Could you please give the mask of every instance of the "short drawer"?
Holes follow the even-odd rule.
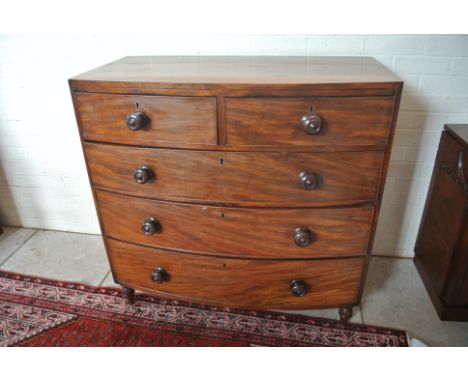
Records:
[[[283,209],[263,208],[239,208],[217,207],[164,202],[120,195],[97,190],[96,195],[105,235],[118,239],[152,246],[200,253],[253,258],[312,258],[354,256],[366,254],[373,213],[373,207]]]
[[[234,146],[307,146],[311,147],[326,146],[336,146],[383,145],[387,143],[391,126],[394,97],[350,97],[348,98],[226,98],[225,106],[226,144]]]
[[[134,148],[88,143],[84,145],[93,186],[140,196],[153,197],[184,201],[188,199],[206,202],[236,204],[271,204],[277,206],[289,206],[340,205],[346,203],[373,201],[376,197],[383,160],[383,152],[349,152],[316,154],[308,153],[268,153],[200,151]]]
[[[83,139],[88,140],[141,145],[170,145],[183,146],[196,144],[205,145],[217,145],[216,99],[212,97],[181,97],[96,94],[74,93],[75,104],[81,127]]]
[[[356,302],[365,257],[334,260],[286,261],[264,261],[228,259],[179,253],[137,246],[108,239],[109,254],[114,273],[118,281],[128,286],[175,298],[218,304],[225,306],[235,306],[259,308],[295,309],[317,307],[327,307],[351,304]]]

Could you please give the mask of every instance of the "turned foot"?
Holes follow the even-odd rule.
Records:
[[[352,307],[340,307],[339,310],[340,319],[342,323],[346,324],[351,317],[352,315]]]
[[[131,288],[126,287],[122,287],[123,296],[127,299],[127,301],[131,306],[134,302],[134,296],[135,290]]]

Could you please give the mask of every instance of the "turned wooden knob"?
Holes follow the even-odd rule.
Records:
[[[306,283],[302,280],[292,280],[290,284],[290,288],[292,295],[296,297],[300,297],[304,296],[307,292],[308,289]]]
[[[163,268],[161,267],[157,267],[152,271],[151,276],[151,280],[156,283],[161,283],[168,280],[169,273]]]
[[[126,118],[127,127],[131,130],[135,131],[140,129],[144,127],[147,123],[148,119],[146,115],[143,111],[134,111],[136,112],[129,113]]]
[[[307,134],[312,135],[316,135],[321,131],[322,125],[322,120],[317,113],[313,112],[304,115],[301,119],[301,123],[304,130]]]
[[[318,187],[319,183],[319,176],[315,172],[309,171],[303,171],[299,173],[298,178],[299,182],[304,188],[308,190],[312,190]]]
[[[142,232],[146,235],[152,235],[159,231],[161,227],[159,222],[156,218],[152,217],[147,217],[141,226]]]
[[[154,172],[147,166],[139,166],[137,170],[134,172],[133,176],[137,183],[142,184],[146,183],[154,177]]]
[[[309,245],[312,241],[312,233],[308,228],[304,227],[298,227],[294,230],[293,235],[296,246],[305,247]]]

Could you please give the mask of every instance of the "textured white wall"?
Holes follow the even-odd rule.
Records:
[[[405,83],[395,141],[374,250],[375,254],[411,256],[440,135],[444,123],[468,123],[468,36],[396,36],[358,35],[282,36],[139,36],[79,36],[0,36],[0,220],[5,225],[10,225],[92,233],[99,231],[83,159],[67,83],[67,78],[123,56],[132,55],[182,54],[277,55],[366,55],[374,57],[402,78]]]

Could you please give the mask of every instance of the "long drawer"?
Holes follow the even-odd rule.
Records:
[[[151,146],[164,145],[186,146],[192,144],[217,145],[217,132],[216,99],[212,97],[180,97],[129,95],[95,94],[75,93],[75,101],[84,140],[90,140],[141,145]]]
[[[226,143],[230,145],[264,146],[268,145],[279,146],[309,146],[313,147],[326,146],[383,145],[387,143],[391,126],[394,98],[390,97],[363,97],[315,98],[226,98],[225,107]]]
[[[312,258],[353,256],[366,254],[373,213],[373,207],[302,209],[243,208],[218,207],[164,202],[120,195],[97,190],[96,194],[104,229],[106,235],[118,239],[153,246],[199,253],[228,255],[249,258]]]
[[[136,148],[99,144],[85,143],[84,145],[93,186],[139,196],[150,197],[199,200],[212,203],[237,204],[247,203],[297,207],[325,205],[339,205],[350,203],[375,201],[383,160],[383,152],[298,153],[267,153],[199,151]]]
[[[319,307],[337,306],[355,303],[365,257],[334,260],[286,261],[265,261],[226,259],[192,255],[141,247],[108,239],[109,254],[114,273],[118,281],[128,286],[149,291],[175,298],[232,306],[261,308],[294,309],[307,308],[312,306]],[[298,294],[303,296],[294,296],[293,291]]]

